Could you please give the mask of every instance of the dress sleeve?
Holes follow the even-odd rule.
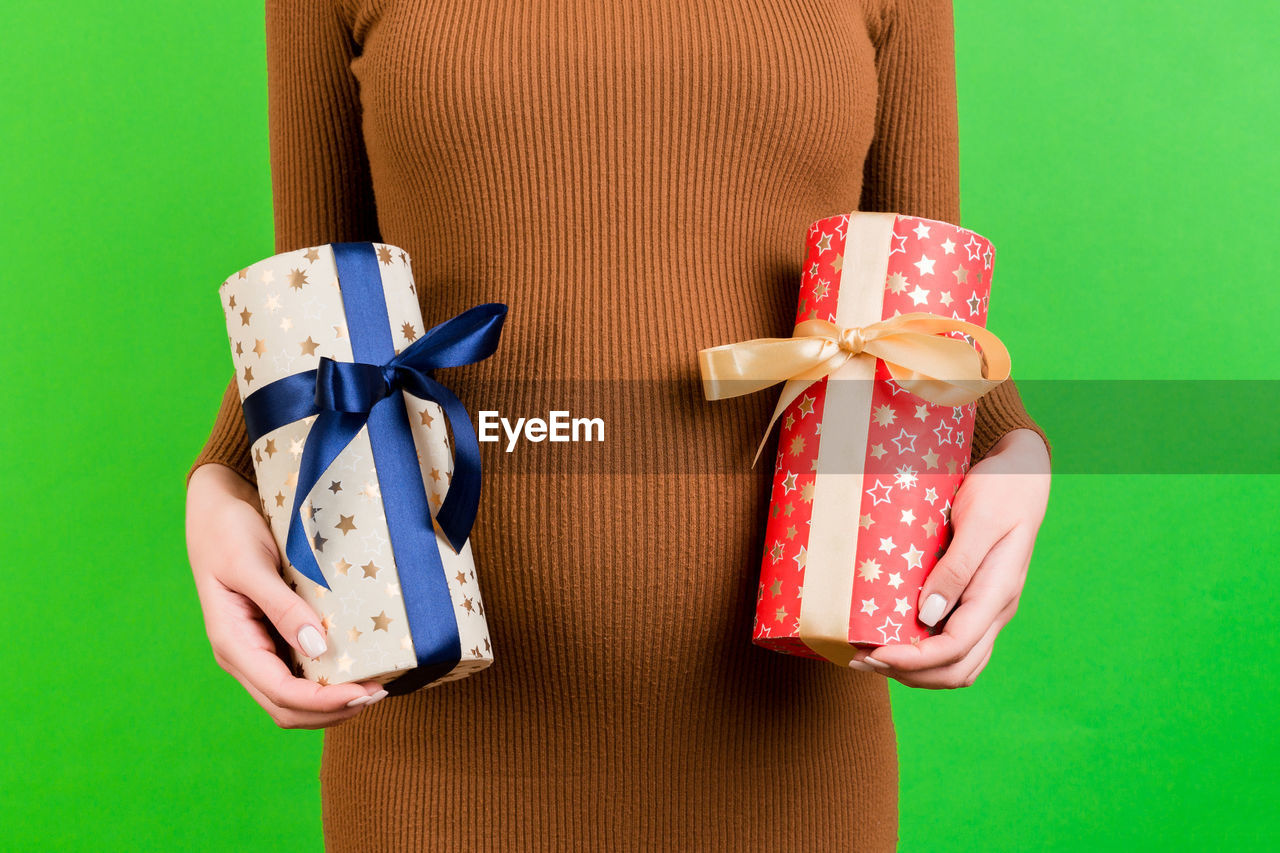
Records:
[[[960,223],[958,116],[955,74],[953,11],[951,0],[885,0],[869,22],[876,50],[876,66],[879,95],[875,131],[865,164],[860,210],[898,213]],[[970,461],[978,462],[1002,436],[1021,427],[1038,433],[1049,448],[1048,439],[1024,407],[1012,377],[978,400]]]
[[[340,0],[266,0],[265,24],[268,95],[268,127],[276,253],[332,242],[380,240],[376,210],[362,133],[358,85],[350,66],[357,52],[350,19]],[[187,473],[187,483],[197,467],[211,461],[229,466],[252,483],[257,483],[238,390],[233,374],[224,390],[211,433]]]

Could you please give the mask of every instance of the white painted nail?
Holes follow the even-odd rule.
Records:
[[[371,702],[371,697],[368,695],[362,695],[346,703],[346,707],[353,707]]]
[[[317,658],[326,652],[327,646],[323,637],[313,625],[304,625],[298,632],[298,642],[307,656],[311,658]]]
[[[936,625],[946,609],[947,601],[943,596],[937,593],[933,593],[926,599],[925,603],[920,609],[918,618],[923,623],[931,627]]]
[[[872,667],[866,664],[864,661],[855,659],[849,662],[848,666],[853,669],[869,672],[873,671]]]
[[[885,669],[889,668],[889,664],[871,657],[863,657],[863,662],[878,669]]]
[[[369,705],[379,701],[388,695],[388,691],[381,689],[370,696]]]

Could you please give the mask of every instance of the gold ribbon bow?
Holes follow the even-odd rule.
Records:
[[[926,312],[912,312],[862,326],[843,328],[825,320],[811,319],[797,324],[791,338],[762,338],[700,350],[699,355],[704,395],[709,401],[744,395],[784,381],[785,385],[753,461],[754,466],[778,417],[806,388],[824,377],[840,378],[841,368],[857,359],[883,360],[892,378],[906,390],[931,403],[955,407],[975,401],[1010,376],[1010,358],[1006,348],[996,335],[975,324]],[[942,336],[950,332],[963,332],[981,346],[981,354],[970,342]]]

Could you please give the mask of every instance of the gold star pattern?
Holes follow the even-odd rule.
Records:
[[[377,256],[380,262],[388,266],[392,260],[392,254],[388,247],[384,246],[379,246],[377,250]]]
[[[340,521],[335,526],[335,528],[343,531],[344,536],[356,529],[353,515],[349,516],[340,514]]]
[[[307,339],[299,343],[301,355],[306,356],[314,355],[319,345],[309,334]]]
[[[283,508],[285,505],[286,496],[281,492],[278,491],[274,497],[276,502],[276,506]]]
[[[264,448],[264,452],[267,454],[268,458],[272,457],[277,450],[274,439],[268,439]]]
[[[475,612],[474,609],[473,601],[471,597],[464,597],[464,602],[462,606],[466,610],[470,613]]]
[[[835,272],[839,273],[842,271],[843,261],[843,254],[841,253],[836,256],[832,263],[832,267]]]
[[[859,523],[859,527],[865,529],[869,529],[874,522],[870,514],[864,514],[860,516]]]
[[[328,488],[332,493],[336,493],[342,491],[341,481],[332,481]]]
[[[315,262],[319,257],[319,253],[316,248],[312,247],[305,252],[303,256],[308,262]]]
[[[460,571],[455,575],[455,578],[459,584],[464,584],[466,581],[466,576],[464,572]]]
[[[244,373],[243,377],[245,382],[250,384],[254,379],[252,372],[252,368],[247,365],[244,369]]]
[[[332,630],[334,622],[333,621],[333,614],[327,613],[322,615],[321,622],[322,627],[327,631]]]
[[[813,503],[815,492],[815,483],[806,483],[802,490],[802,500],[808,503]]]
[[[783,607],[779,607],[775,612],[775,618],[777,622],[781,624],[785,620],[787,616],[787,610]]]
[[[287,318],[283,318],[280,324],[280,328],[285,331],[289,331],[293,327],[293,322],[291,318],[285,317]]]
[[[238,314],[242,320],[242,325],[246,326],[250,324],[250,320],[252,313],[246,308]]]
[[[432,424],[433,418],[427,409],[420,412],[421,425],[429,426]]]
[[[797,433],[791,440],[789,451],[792,455],[799,455],[803,453],[805,449],[805,443],[803,435]]]
[[[380,569],[372,560],[361,567],[364,573],[363,578],[375,578],[376,580],[377,573]]]
[[[386,616],[384,609],[378,616],[369,617],[374,623],[374,631],[380,630],[389,632],[389,626],[393,619]]]
[[[304,285],[308,282],[307,274],[303,271],[299,269],[295,269],[289,272],[288,277],[289,286],[293,289],[297,290],[301,290]]]
[[[406,322],[402,326],[401,333],[409,342],[413,342],[417,336],[417,332],[411,323]]]
[[[815,244],[820,253],[830,249],[830,234],[823,233],[822,237]]]
[[[358,641],[363,632],[359,631],[354,625],[348,632],[348,638],[350,642],[354,643]]]
[[[816,399],[806,394],[801,400],[798,408],[802,415],[805,416],[814,412],[813,406]]]
[[[255,344],[253,348],[253,351],[259,358],[267,352],[267,347],[264,339],[255,339]]]
[[[346,576],[351,566],[351,564],[343,558],[338,559],[340,560],[335,561],[333,565],[335,570],[341,575]]]
[[[782,584],[780,578],[775,578],[769,588],[772,595],[776,596],[781,593]]]

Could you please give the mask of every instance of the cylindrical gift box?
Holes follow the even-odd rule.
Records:
[[[945,406],[924,401],[895,382],[881,359],[856,359],[805,389],[782,413],[752,642],[785,653],[846,663],[854,647],[916,642],[934,632],[917,619],[917,599],[924,581],[950,539],[952,501],[968,468],[976,404]],[[925,312],[985,327],[993,261],[993,246],[978,234],[952,224],[894,214],[852,212],[815,221],[808,229],[796,323],[820,318],[843,328],[860,327],[902,314]]]
[[[434,531],[438,557],[418,548],[416,553],[396,553],[367,423],[328,466],[301,505],[306,538],[328,588],[307,577],[287,559],[286,545],[303,451],[317,416],[313,414],[258,435],[251,448],[262,508],[281,554],[283,579],[318,613],[326,631],[327,651],[316,659],[294,654],[294,673],[323,684],[371,680],[388,683],[408,673],[428,671],[415,641],[416,602],[434,597],[432,625],[416,615],[419,647],[424,633],[456,635],[457,660],[433,661],[427,681],[420,677],[411,687],[432,686],[477,672],[492,663],[491,645],[469,541],[456,552],[437,527]],[[348,321],[333,243],[275,255],[234,273],[219,287],[241,400],[272,383],[319,367],[322,356],[337,362],[353,362],[352,324]],[[383,300],[391,345],[397,355],[425,333],[407,253],[386,244],[344,244],[361,248],[366,271],[375,283],[362,298]],[[453,471],[453,456],[441,406],[401,390],[425,499],[433,517],[446,497]],[[361,323],[381,327],[381,315],[374,311]],[[439,625],[441,613],[454,620],[452,625]]]

